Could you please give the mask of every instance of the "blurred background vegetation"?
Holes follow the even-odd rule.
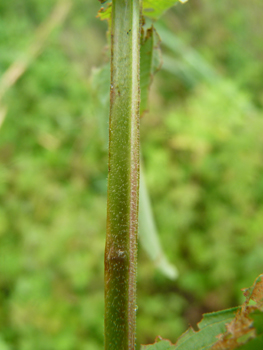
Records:
[[[49,19],[56,0],[13,0],[0,2],[0,226],[0,350],[98,350],[103,348],[103,263],[106,211],[107,167],[107,144],[100,107],[103,92],[92,85],[92,71],[108,61],[106,33],[107,25],[95,18],[101,4],[96,0],[75,0],[65,20],[50,33],[41,45],[41,53],[37,58],[36,45],[44,38],[37,28]],[[138,343],[153,342],[157,334],[175,341],[190,323],[194,326],[203,313],[237,305],[242,301],[240,288],[250,286],[257,275],[263,271],[262,245],[263,241],[263,137],[263,93],[262,86],[263,64],[262,28],[263,3],[259,0],[220,1],[190,0],[186,5],[178,5],[166,13],[158,25],[162,40],[163,68],[156,76],[151,92],[149,113],[144,115],[141,122],[142,153],[146,180],[161,241],[169,260],[177,266],[180,276],[175,282],[159,273],[139,244],[138,271]],[[13,71],[14,76],[24,64],[24,72],[11,87],[12,73],[7,84],[5,72],[14,62],[18,62]]]

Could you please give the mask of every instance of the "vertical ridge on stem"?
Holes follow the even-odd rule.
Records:
[[[112,26],[111,39],[111,96],[109,142],[109,165],[108,188],[107,221],[107,230],[105,256],[105,350],[135,350],[136,285],[136,268],[137,246],[138,215],[139,179],[139,105],[140,101],[139,80],[140,50],[140,0],[112,0],[112,17],[111,22]]]

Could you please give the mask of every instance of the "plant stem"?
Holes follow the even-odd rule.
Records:
[[[135,350],[136,287],[136,267],[137,245],[138,215],[139,181],[139,110],[140,98],[139,81],[140,41],[140,0],[112,0],[111,35],[111,92],[109,138],[109,165],[108,188],[107,221],[107,231],[105,255],[105,350]]]

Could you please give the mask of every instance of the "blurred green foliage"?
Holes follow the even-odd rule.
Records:
[[[184,51],[188,47],[199,52],[221,79],[212,83],[200,81],[193,86],[165,70],[158,73],[152,90],[150,112],[142,118],[142,150],[146,179],[161,240],[169,259],[178,267],[180,274],[177,282],[169,281],[156,270],[144,252],[139,249],[138,294],[138,343],[152,342],[157,335],[174,340],[187,328],[187,323],[199,321],[203,312],[221,309],[239,304],[240,288],[248,286],[263,269],[262,239],[263,221],[262,130],[263,126],[262,63],[263,51],[261,41],[263,30],[258,21],[263,12],[263,4],[258,0],[233,2],[204,0],[189,0],[188,4],[171,9],[162,20],[168,30],[174,32],[185,44]],[[103,263],[106,211],[107,152],[104,133],[101,129],[100,113],[95,104],[101,93],[96,97],[90,86],[91,69],[107,61],[106,44],[106,24],[95,18],[100,3],[93,0],[75,0],[70,14],[64,24],[51,35],[41,56],[34,62],[1,102],[8,107],[8,113],[0,131],[0,332],[0,350],[97,350],[103,348]],[[47,17],[55,4],[55,0],[0,1],[0,75],[25,52],[32,41],[36,29]],[[164,47],[165,54],[180,60],[176,55]]]

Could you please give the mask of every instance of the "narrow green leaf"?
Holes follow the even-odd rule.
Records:
[[[146,185],[142,168],[141,167],[140,180],[140,194],[139,217],[139,236],[140,242],[147,253],[158,269],[167,277],[171,279],[177,278],[178,272],[175,266],[169,263],[163,251],[157,232],[154,219],[151,208],[151,205]]]
[[[142,32],[141,42],[140,61],[141,66],[140,67],[140,77],[141,99],[141,106],[140,110],[141,116],[147,109],[149,89],[153,79],[153,75],[160,69],[161,65],[160,39],[156,31],[153,26],[146,31],[146,35]]]
[[[182,76],[193,85],[202,80],[212,84],[212,83],[216,83],[219,79],[219,77],[212,67],[209,64],[197,51],[192,48],[188,46],[179,38],[172,32],[161,24],[156,24],[156,28],[161,38],[162,45],[169,49],[173,56],[165,56],[164,61],[163,68],[173,74],[177,75]]]

